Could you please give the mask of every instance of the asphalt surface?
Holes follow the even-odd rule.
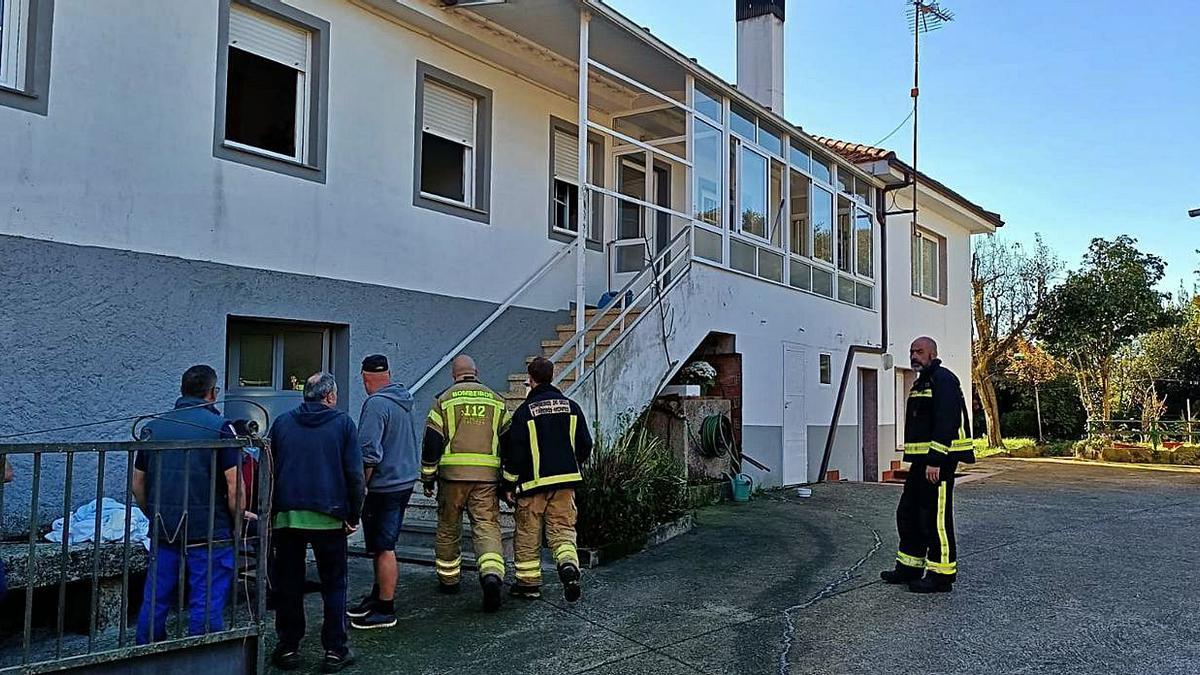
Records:
[[[568,607],[548,577],[543,601],[508,601],[498,614],[482,614],[478,589],[464,582],[464,593],[450,598],[437,595],[432,568],[403,566],[398,604],[397,628],[351,634],[359,661],[353,672],[448,674],[760,674],[779,675],[859,673],[1199,673],[1200,657],[1200,475],[992,459],[973,467],[980,476],[955,488],[961,577],[952,595],[916,596],[878,582],[878,570],[891,567],[895,549],[894,512],[900,486],[844,483],[816,486],[808,500],[774,492],[745,505],[724,505],[699,511],[696,530],[654,549],[585,574],[583,602]],[[319,601],[310,596],[306,667],[314,671],[319,655]],[[352,560],[352,596],[370,587],[369,562]]]

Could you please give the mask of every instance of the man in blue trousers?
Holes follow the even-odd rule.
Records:
[[[237,470],[241,454],[237,447],[214,450],[172,450],[137,453],[132,480],[135,499],[150,521],[151,551],[136,635],[138,645],[165,639],[168,612],[178,599],[181,565],[187,585],[189,635],[200,635],[223,630],[223,614],[234,578],[233,530],[244,508],[245,496],[239,485]],[[161,415],[147,424],[150,441],[212,441],[234,437],[233,429],[214,405],[218,392],[216,371],[205,364],[190,367],[182,376],[179,398],[173,411]]]

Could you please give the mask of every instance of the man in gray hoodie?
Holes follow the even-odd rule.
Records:
[[[414,399],[404,385],[391,382],[387,358],[381,354],[365,357],[362,366],[362,375],[367,398],[363,405],[359,422],[359,437],[367,489],[362,517],[365,546],[374,559],[375,584],[371,592],[356,606],[347,611],[352,627],[358,629],[388,628],[395,625],[394,596],[398,573],[395,548],[405,512],[420,472],[420,453],[416,425],[413,416]]]

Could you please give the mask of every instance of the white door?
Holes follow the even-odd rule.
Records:
[[[644,269],[652,256],[651,243],[647,226],[647,208],[633,202],[618,199],[615,225],[610,252],[610,290],[620,289],[639,272]],[[650,202],[649,196],[654,193],[654,172],[646,173],[646,153],[640,152],[634,154],[620,155],[617,159],[618,192],[629,197],[645,202]]]
[[[807,430],[807,418],[805,406],[805,380],[806,352],[800,345],[784,344],[783,427],[783,469],[782,482],[786,485],[809,482]]]

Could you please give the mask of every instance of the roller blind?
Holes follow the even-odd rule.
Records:
[[[578,165],[579,157],[577,136],[561,130],[556,129],[554,133],[554,178],[574,184],[578,184]]]
[[[310,36],[308,31],[283,21],[249,9],[237,3],[231,3],[229,21],[229,45],[238,48],[303,72],[307,72],[308,52]]]
[[[422,130],[471,147],[475,145],[475,118],[476,100],[472,97],[431,80],[426,80],[424,84],[423,99]]]

